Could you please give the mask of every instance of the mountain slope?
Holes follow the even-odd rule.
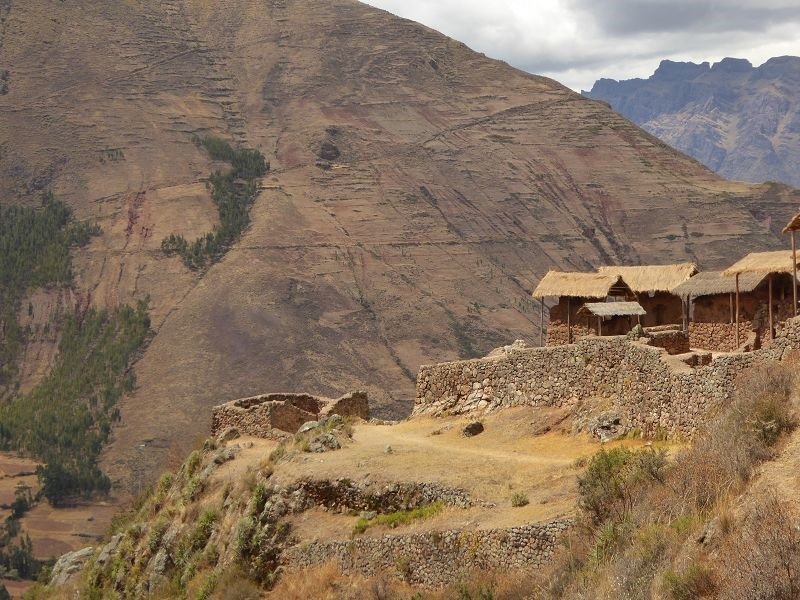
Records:
[[[713,65],[664,61],[650,78],[621,81],[602,79],[597,81],[590,92],[583,92],[587,97],[608,101],[614,109],[674,147],[696,158],[723,176],[744,181],[780,181],[800,187],[800,105],[796,100],[800,85],[800,57],[785,56],[770,59],[756,69],[747,60],[727,58]]]
[[[729,264],[747,250],[780,247],[779,229],[800,204],[798,193],[779,186],[754,186],[726,181],[627,122],[602,103],[587,100],[551,80],[522,73],[424,27],[350,0],[249,0],[94,3],[7,2],[0,61],[9,66],[8,93],[0,98],[0,194],[15,202],[34,202],[36,192],[50,185],[82,218],[97,219],[105,232],[75,258],[80,302],[110,305],[150,294],[155,338],[136,367],[138,388],[122,405],[122,421],[105,461],[113,476],[143,480],[209,428],[209,406],[231,398],[266,391],[309,391],[330,395],[356,387],[368,389],[378,415],[406,414],[418,364],[480,354],[518,337],[537,342],[539,315],[528,294],[548,268],[575,269],[613,262],[696,260],[705,268]],[[203,181],[215,166],[190,138],[210,132],[262,150],[273,165],[252,211],[252,226],[221,262],[199,275],[159,251],[161,239],[174,232],[191,239],[213,228],[217,216]]]

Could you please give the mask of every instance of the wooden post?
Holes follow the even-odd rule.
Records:
[[[540,344],[543,348],[545,346],[544,333],[544,311],[545,305],[543,296],[540,300]]]
[[[734,294],[730,292],[729,296],[730,304],[730,321],[729,321],[732,325],[734,322]]]
[[[739,273],[736,273],[735,280],[735,291],[736,295],[735,304],[735,346],[734,350],[739,349],[739,313],[740,315],[739,306]]]
[[[796,244],[795,236],[796,232],[792,230],[791,234],[792,258],[793,266],[793,313],[796,317],[798,313],[798,300],[797,267]]]
[[[773,275],[774,274],[770,273],[768,279],[769,301],[768,313],[769,317],[769,339],[772,340],[773,338]]]
[[[570,296],[567,299],[567,316],[568,338],[568,344],[572,344],[571,321],[571,317]]]
[[[598,319],[598,328],[599,336],[602,337],[602,317],[599,316]]]
[[[684,332],[688,331],[688,309],[689,297],[685,298],[687,299],[682,299],[682,318],[683,330]]]

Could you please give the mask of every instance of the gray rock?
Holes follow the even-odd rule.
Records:
[[[606,411],[590,419],[588,426],[589,433],[603,442],[607,442],[615,439],[627,433],[627,429],[623,424],[620,415],[614,411]]]
[[[152,593],[163,577],[166,570],[169,559],[166,549],[162,548],[157,553],[148,563],[148,568],[151,574],[148,583],[149,591]]]
[[[220,444],[223,444],[227,442],[240,437],[240,431],[235,427],[229,427],[221,432],[217,438],[217,442]]]
[[[101,550],[99,554],[97,559],[97,563],[101,565],[105,565],[110,558],[112,553],[116,550],[120,543],[122,538],[122,534],[115,534],[111,539]]]
[[[320,453],[341,448],[341,445],[336,436],[331,433],[327,433],[314,437],[309,443],[309,452]]]
[[[319,427],[321,422],[317,421],[310,421],[305,423],[298,429],[297,434],[305,433]]]
[[[338,414],[332,414],[325,419],[324,423],[329,426],[334,427],[340,427],[344,424],[344,420],[342,416]]]
[[[83,549],[67,553],[61,556],[54,565],[50,582],[50,586],[59,586],[63,585],[74,575],[81,571],[84,566],[94,553],[94,547],[88,547]]]

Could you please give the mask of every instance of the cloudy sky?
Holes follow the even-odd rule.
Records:
[[[425,24],[465,43],[474,49],[533,73],[547,75],[576,90],[589,89],[600,76],[621,79],[650,76],[662,59],[716,62],[726,56],[745,58],[758,65],[773,56],[800,54],[800,0],[365,0],[370,4]]]

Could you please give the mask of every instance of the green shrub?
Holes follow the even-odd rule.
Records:
[[[364,518],[359,518],[354,527],[353,534],[360,534],[370,527],[376,525],[384,525],[392,528],[410,523],[416,520],[428,518],[439,514],[444,508],[444,502],[438,501],[431,504],[413,509],[404,511],[397,511],[392,513],[376,516],[373,520],[368,520]]]
[[[682,572],[669,571],[665,573],[664,578],[665,587],[668,593],[673,600],[693,600],[707,595],[711,593],[715,590],[713,575],[713,571],[701,564],[694,563]]]
[[[162,517],[157,520],[152,526],[148,538],[148,548],[151,554],[155,554],[159,548],[164,535],[166,532],[169,525],[168,521]]]
[[[525,506],[529,504],[529,499],[527,495],[523,492],[515,492],[511,498],[511,503],[513,507],[521,507]]]

